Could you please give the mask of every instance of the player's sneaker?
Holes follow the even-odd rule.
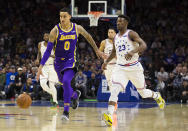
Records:
[[[52,104],[51,109],[55,109],[59,108],[59,105],[55,102],[50,103]]]
[[[157,92],[158,96],[155,100],[157,103],[160,109],[164,109],[165,105],[165,101],[164,100],[161,96],[159,92]]]
[[[69,121],[69,112],[65,111],[64,110],[62,117],[61,115],[61,120]]]
[[[105,113],[104,113],[102,117],[102,118],[107,126],[111,127],[112,125],[112,115]]]
[[[72,107],[73,109],[77,109],[79,105],[79,99],[81,95],[81,92],[78,90],[76,90],[77,96],[78,96],[76,99],[72,99]]]

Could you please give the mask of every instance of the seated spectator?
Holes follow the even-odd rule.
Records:
[[[5,94],[4,90],[6,78],[5,67],[3,70],[0,66],[0,99],[4,99],[6,97]]]
[[[183,78],[187,78],[188,76],[188,71],[186,66],[184,66],[183,65],[181,74]]]
[[[174,95],[175,96],[173,96],[175,101],[179,101],[180,99],[179,91],[180,93],[180,88],[183,82],[183,78],[182,78],[181,74],[180,74],[176,75],[176,76],[173,82],[174,92],[173,90]]]
[[[31,72],[28,76],[28,78],[31,78],[33,83],[38,84],[40,83],[36,81],[36,75],[38,68],[36,67],[32,67],[31,70]]]
[[[174,73],[170,73],[169,76],[168,80],[166,81],[166,85],[164,91],[165,91],[164,94],[165,94],[164,99],[169,100],[173,100],[173,90],[174,92],[173,82],[175,78]]]
[[[27,80],[25,84],[23,86],[21,90],[21,93],[25,92],[31,96],[31,98],[35,100],[35,99],[39,99],[39,92],[37,87],[36,84],[33,83],[31,78],[27,78]]]
[[[164,61],[163,61],[165,65],[164,65],[166,70],[169,72],[173,70],[174,66],[175,63],[173,58],[171,54],[169,52],[168,54],[164,59]]]
[[[16,67],[12,66],[11,67],[6,75],[6,84],[5,89],[6,97],[9,98],[15,98],[14,88],[15,84],[15,78],[17,74],[17,72],[15,72],[15,68]]]
[[[22,88],[26,82],[26,78],[25,74],[22,73],[22,71],[23,69],[19,67],[18,70],[17,68],[18,73],[15,78],[15,88],[16,98],[20,93]]]
[[[96,97],[98,88],[99,88],[100,80],[98,79],[96,79],[95,73],[92,73],[91,77],[92,78],[88,80],[87,86],[88,90],[88,95],[89,93],[92,97]]]
[[[173,71],[173,72],[175,75],[179,75],[182,71],[182,64],[178,64]]]
[[[4,90],[5,83],[6,79],[5,69],[2,69],[2,67],[0,67],[0,92]]]
[[[151,48],[153,49],[157,49],[161,48],[162,45],[159,39],[160,38],[155,38],[155,39],[152,43]]]
[[[161,67],[160,70],[161,71],[157,73],[157,77],[159,77],[163,80],[161,81],[167,81],[168,77],[168,73],[164,70],[164,67]]]
[[[165,84],[162,78],[162,77],[159,76],[158,78],[157,87],[157,91],[160,92],[161,95],[164,99],[164,90]]]
[[[150,90],[156,91],[156,82],[155,82],[153,77],[152,79],[152,76],[148,70],[145,70],[144,72],[145,80],[147,87],[147,89],[152,89]]]
[[[86,85],[87,81],[87,76],[84,74],[83,74],[82,70],[78,70],[80,71],[76,74],[75,79],[75,85],[76,89],[80,90],[82,94],[81,93],[81,98],[86,98],[87,96],[86,92],[87,93]]]
[[[176,64],[181,63],[184,61],[185,61],[185,56],[184,49],[180,47],[176,49],[174,55],[173,53],[173,58]]]
[[[84,73],[87,77],[87,79],[90,79],[91,77],[92,72],[90,71],[88,66],[86,65],[84,68],[83,74]]]
[[[182,101],[182,103],[187,103],[188,99],[188,79],[184,79],[182,85],[180,93],[180,97]]]

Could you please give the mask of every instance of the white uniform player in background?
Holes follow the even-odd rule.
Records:
[[[103,114],[103,119],[108,126],[112,126],[112,115],[114,111],[115,105],[117,103],[118,99],[119,92],[123,89],[127,86],[129,79],[132,83],[137,89],[142,98],[154,98],[159,106],[160,109],[163,109],[165,105],[165,101],[161,97],[160,93],[151,91],[152,90],[146,89],[144,74],[143,72],[143,68],[141,64],[138,60],[139,56],[139,54],[146,50],[147,46],[145,42],[141,39],[137,33],[131,30],[127,29],[127,26],[129,21],[129,17],[124,15],[119,15],[117,21],[117,28],[119,32],[118,33],[115,37],[114,40],[114,47],[111,54],[105,62],[103,64],[101,68],[106,69],[107,64],[116,56],[117,58],[116,65],[113,70],[112,77],[112,82],[111,95],[109,99],[108,108],[108,112]]]
[[[115,35],[116,37],[116,33],[115,29],[111,28],[109,28],[108,31],[108,38],[104,40],[101,42],[99,50],[105,53],[106,56],[109,57],[111,53],[113,48],[113,43]],[[114,58],[108,63],[107,68],[108,69],[104,70],[105,75],[109,88],[110,90],[112,85],[111,80],[112,72],[114,67],[116,63],[116,58]],[[104,59],[104,63],[106,60],[107,59]],[[117,105],[116,103],[116,107],[117,109]]]
[[[58,107],[57,95],[57,91],[55,87],[55,84],[58,83],[58,78],[54,68],[54,52],[53,49],[51,55],[45,64],[42,70],[43,74],[44,75],[40,75],[40,84],[43,89],[44,90],[50,94],[52,95],[53,100],[51,102],[54,107]],[[43,57],[44,53],[47,48],[48,38],[49,40],[49,34],[47,33],[45,33],[43,37],[44,41],[40,42],[39,41],[38,48],[38,53],[36,62],[39,63],[39,60]],[[49,82],[49,86],[48,87],[47,82]]]

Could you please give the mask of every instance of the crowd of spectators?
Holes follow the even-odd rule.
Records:
[[[126,13],[130,16],[131,20],[129,27],[139,33],[140,36],[146,41],[148,48],[140,58],[141,61],[145,70],[145,74],[147,87],[153,90],[161,92],[162,96],[168,101],[179,101],[186,102],[188,95],[188,40],[187,36],[188,32],[188,28],[186,23],[188,23],[188,2],[184,0],[175,1],[171,0],[154,0],[156,1],[145,0],[142,2],[139,0],[127,0]],[[23,1],[15,0],[10,0],[8,1],[0,1],[1,20],[0,31],[0,98],[5,99],[15,98],[24,91],[29,92],[34,99],[44,99],[49,96],[42,91],[39,83],[35,79],[38,66],[35,62],[37,51],[38,42],[41,41],[44,32],[49,32],[59,21],[58,13],[61,8],[66,6],[70,7],[70,2],[59,0],[52,1],[48,0]],[[78,72],[76,75],[72,86],[81,90],[82,92],[82,98],[96,97],[102,74],[101,65],[104,60],[97,59],[92,49],[83,37],[80,37],[78,44],[78,51],[80,67]],[[100,42],[107,36],[106,32],[108,27],[109,27],[108,22],[103,21],[101,25],[99,22],[99,27],[91,28],[90,29],[88,20],[72,20],[80,24],[90,32],[99,47]],[[58,99],[62,99],[62,89],[57,85],[58,95]]]

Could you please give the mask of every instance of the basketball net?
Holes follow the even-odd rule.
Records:
[[[90,21],[90,26],[98,26],[98,20],[102,15],[104,12],[100,11],[90,11],[92,12],[88,12],[88,14]]]

